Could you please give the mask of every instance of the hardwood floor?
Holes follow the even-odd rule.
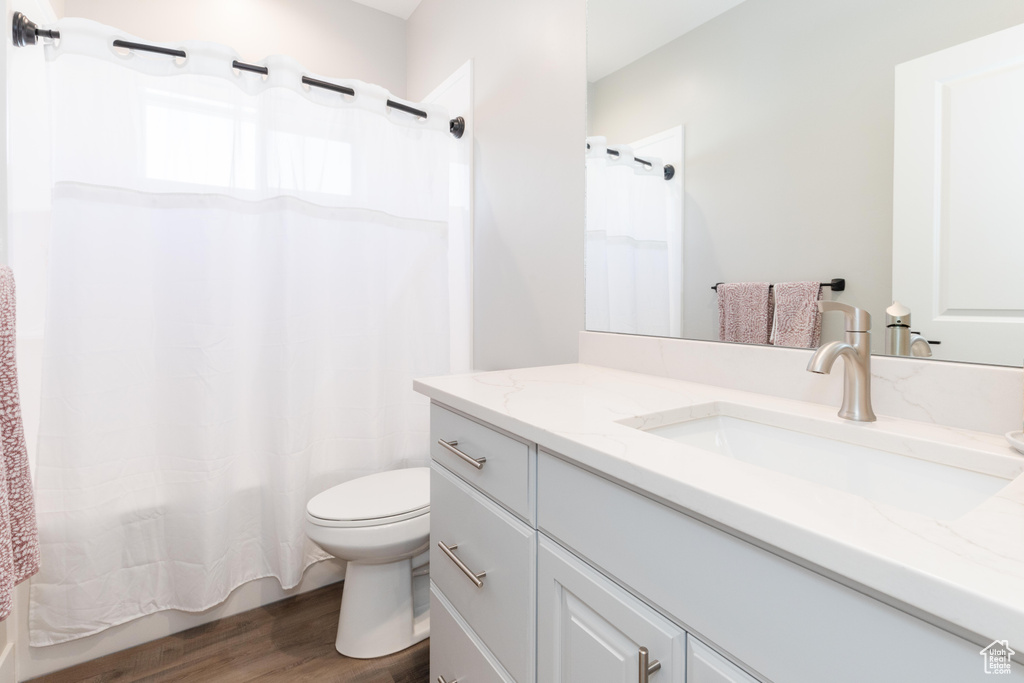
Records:
[[[200,683],[259,681],[312,681],[358,683],[427,683],[429,675],[429,640],[388,657],[372,660],[350,659],[338,654],[334,648],[342,584],[336,584],[195,628],[35,679],[32,683],[194,681]]]

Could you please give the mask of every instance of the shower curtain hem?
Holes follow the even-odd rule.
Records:
[[[107,624],[99,628],[86,632],[74,634],[70,634],[65,637],[49,639],[44,642],[38,641],[35,636],[36,631],[30,628],[29,647],[46,647],[69,642],[101,633],[111,628],[125,624],[150,615],[169,610],[173,610],[193,614],[197,614],[209,610],[226,601],[232,592],[247,583],[265,578],[276,578],[283,591],[291,590],[301,583],[302,575],[314,564],[335,558],[327,556],[306,563],[303,567],[299,580],[290,586],[285,586],[279,577],[272,573],[264,574],[244,579],[231,587],[216,601],[204,607],[198,608],[190,608],[171,605],[155,608],[127,618]]]

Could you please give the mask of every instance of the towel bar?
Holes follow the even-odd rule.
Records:
[[[842,278],[835,278],[828,282],[819,283],[824,287],[830,287],[835,292],[841,292],[845,290],[846,286],[846,280]],[[717,292],[718,286],[726,283],[719,282],[710,288]],[[774,286],[770,284],[770,288]]]

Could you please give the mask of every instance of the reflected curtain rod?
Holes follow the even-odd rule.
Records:
[[[669,180],[673,178],[675,173],[674,166],[670,164],[666,164],[663,171],[664,179]],[[653,167],[652,162],[634,156],[633,159],[636,162],[646,166],[649,168]],[[606,154],[611,156],[620,157],[620,151],[610,148],[606,148]],[[591,145],[587,143],[586,148],[591,150]]]
[[[13,44],[18,47],[36,44],[38,38],[60,39],[60,31],[40,29],[21,12],[15,12],[13,19]],[[113,46],[130,50],[160,54],[182,59],[187,58],[187,53],[183,50],[119,40],[113,40]],[[304,75],[301,82],[308,86],[327,90],[354,97],[356,93],[354,89],[309,77]],[[423,119],[429,118],[427,112],[408,104],[389,99],[385,102],[387,107],[401,111]],[[231,68],[267,76],[270,70],[266,66],[250,64],[234,60]],[[449,131],[457,139],[462,137],[465,131],[465,119],[459,116],[449,120]]]

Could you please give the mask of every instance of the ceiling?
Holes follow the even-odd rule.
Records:
[[[602,0],[588,0],[587,48],[588,52],[588,82],[594,82],[632,62],[741,3],[742,0]],[[407,21],[422,0],[353,0],[357,2]]]
[[[588,0],[588,82],[595,82],[741,3],[742,0],[614,0]],[[397,2],[401,0],[381,0]]]
[[[404,20],[407,20],[422,0],[353,0],[356,2],[398,17]]]

